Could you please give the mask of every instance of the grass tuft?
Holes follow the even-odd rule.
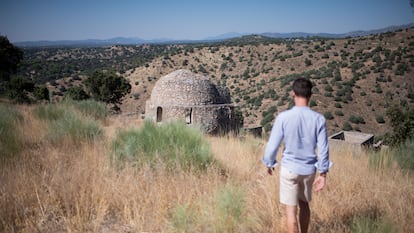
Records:
[[[350,227],[350,229],[351,233],[391,233],[398,232],[395,226],[387,219],[383,218],[370,214],[369,215],[354,217],[351,222]]]
[[[146,121],[140,129],[131,129],[119,131],[112,143],[112,149],[115,159],[119,161],[132,161],[137,164],[148,163],[153,164],[158,161],[162,161],[166,163],[169,168],[173,169],[179,167],[188,170],[193,168],[199,170],[205,170],[207,166],[213,163],[212,155],[211,155],[208,142],[205,140],[201,131],[197,129],[189,127],[181,122],[171,122],[158,126],[155,122]]]
[[[40,119],[46,122],[48,130],[47,129],[46,138],[55,145],[62,144],[65,140],[69,140],[76,145],[78,145],[85,142],[90,143],[103,135],[103,131],[100,126],[95,120],[88,117],[82,116],[72,108],[67,108],[66,105],[61,105],[51,104],[49,105],[38,105],[34,110],[35,115]]]
[[[105,104],[105,103],[89,99],[90,100],[75,101],[70,99],[66,99],[64,102],[65,105],[74,107],[75,109],[84,115],[88,117],[91,117],[96,120],[104,120],[108,117],[109,113],[109,112]]]
[[[11,156],[20,152],[22,144],[20,132],[16,129],[23,121],[23,117],[21,113],[15,107],[3,104],[0,104],[0,116],[1,114],[0,121],[0,159],[4,159],[9,156]]]
[[[219,232],[238,232],[239,227],[241,227],[243,219],[242,216],[245,211],[245,195],[242,189],[231,184],[227,184],[226,186],[218,190],[215,195],[215,204],[216,210],[215,215],[216,227]]]

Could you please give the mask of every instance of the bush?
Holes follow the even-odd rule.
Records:
[[[69,98],[73,100],[85,100],[90,98],[90,96],[86,93],[82,87],[78,86],[74,86],[74,87],[67,88],[69,89],[64,93],[65,98]]]
[[[325,112],[324,115],[324,116],[327,120],[331,120],[335,118],[334,117],[331,112],[327,111],[329,112]]]
[[[410,139],[412,140],[408,140],[404,143],[400,144],[397,148],[395,152],[395,157],[398,163],[401,168],[406,169],[414,170],[414,140]]]
[[[245,219],[241,217],[245,210],[244,211],[245,204],[244,197],[245,195],[242,189],[233,185],[229,184],[224,187],[218,190],[215,195],[215,206],[216,211],[215,216],[217,224],[216,227],[218,231],[216,232],[239,232],[238,230],[242,224]]]
[[[195,228],[197,224],[196,216],[195,211],[191,209],[189,205],[178,205],[173,209],[171,219],[171,223],[172,227],[174,230],[174,232],[195,232]]]
[[[398,232],[397,230],[389,220],[385,218],[378,216],[379,215],[376,211],[372,211],[375,213],[369,213],[364,216],[358,216],[354,217],[351,221],[350,227],[351,233],[389,233]]]
[[[316,101],[312,100],[310,102],[310,107],[312,107],[317,106],[317,105]]]
[[[336,103],[333,105],[337,108],[342,108],[342,105],[340,103]]]
[[[335,115],[340,116],[344,116],[344,113],[342,111],[338,110],[336,110],[335,113]]]
[[[13,107],[8,105],[0,104],[0,116],[1,114],[0,121],[0,160],[2,160],[9,156],[11,156],[19,152],[20,152],[22,143],[21,136],[16,128],[17,128],[19,123],[23,122],[23,117],[17,109]]]
[[[109,113],[109,112],[105,104],[105,103],[89,99],[90,100],[74,101],[69,99],[64,102],[68,107],[69,107],[73,106],[74,108],[85,116],[94,118],[96,120],[105,120]]]
[[[377,123],[381,124],[385,123],[385,121],[383,116],[376,116],[376,119]]]
[[[389,139],[389,143],[393,146],[397,146],[402,143],[409,139],[413,139],[414,131],[414,108],[409,108],[404,111],[399,106],[395,105],[389,108],[386,113],[390,121],[393,130],[392,134],[388,137]]]
[[[96,139],[103,136],[103,131],[100,127],[98,123],[89,117],[85,116],[81,117],[77,111],[73,108],[69,108],[64,105],[38,105],[34,110],[35,115],[40,119],[46,122],[48,127],[46,138],[51,142],[56,145],[62,144],[65,140],[69,139],[73,143],[77,145],[84,143],[84,142],[91,143]]]
[[[365,124],[365,122],[363,118],[359,116],[356,116],[352,115],[349,117],[349,121],[352,123],[357,124]]]
[[[213,159],[210,150],[209,145],[203,136],[201,130],[189,127],[182,122],[171,122],[159,126],[150,121],[145,121],[143,126],[139,129],[131,129],[119,131],[112,143],[112,150],[115,161],[131,161],[137,166],[147,163],[154,165],[158,161],[164,162],[168,168],[173,169],[179,167],[185,170],[189,170],[193,168],[197,170],[203,170],[213,163]]]
[[[353,129],[350,123],[349,122],[345,122],[342,129],[345,131],[349,131],[353,130]]]

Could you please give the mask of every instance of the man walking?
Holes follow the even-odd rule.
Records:
[[[284,147],[281,160],[280,183],[280,202],[286,206],[286,212],[288,232],[299,232],[297,218],[297,207],[299,204],[299,222],[301,233],[307,233],[310,220],[310,212],[309,205],[312,195],[312,187],[314,184],[316,192],[322,190],[325,185],[327,173],[329,169],[329,152],[326,125],[325,118],[320,114],[310,109],[308,105],[312,92],[312,84],[310,80],[303,78],[298,78],[293,83],[293,89],[291,93],[294,99],[295,105],[292,109],[280,113],[276,118],[265,151],[262,161],[267,167],[267,171],[271,176],[274,168],[277,164],[276,156],[282,140],[284,140]],[[316,169],[320,175],[315,179]],[[318,152],[315,152],[316,147]]]

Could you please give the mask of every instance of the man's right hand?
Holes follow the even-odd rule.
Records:
[[[326,183],[326,176],[322,176],[320,175],[315,181],[313,185],[314,185],[314,191],[317,192],[321,191],[324,187]]]
[[[274,168],[270,167],[267,168],[267,173],[270,175],[274,174],[273,173]]]

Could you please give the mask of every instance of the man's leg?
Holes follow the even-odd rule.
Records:
[[[300,225],[301,233],[307,233],[310,220],[310,212],[309,203],[301,200],[299,200],[299,209],[300,207],[299,216],[299,221]]]
[[[298,233],[299,231],[298,232],[297,214],[297,206],[294,206],[286,205],[286,216],[288,232],[291,233]]]

